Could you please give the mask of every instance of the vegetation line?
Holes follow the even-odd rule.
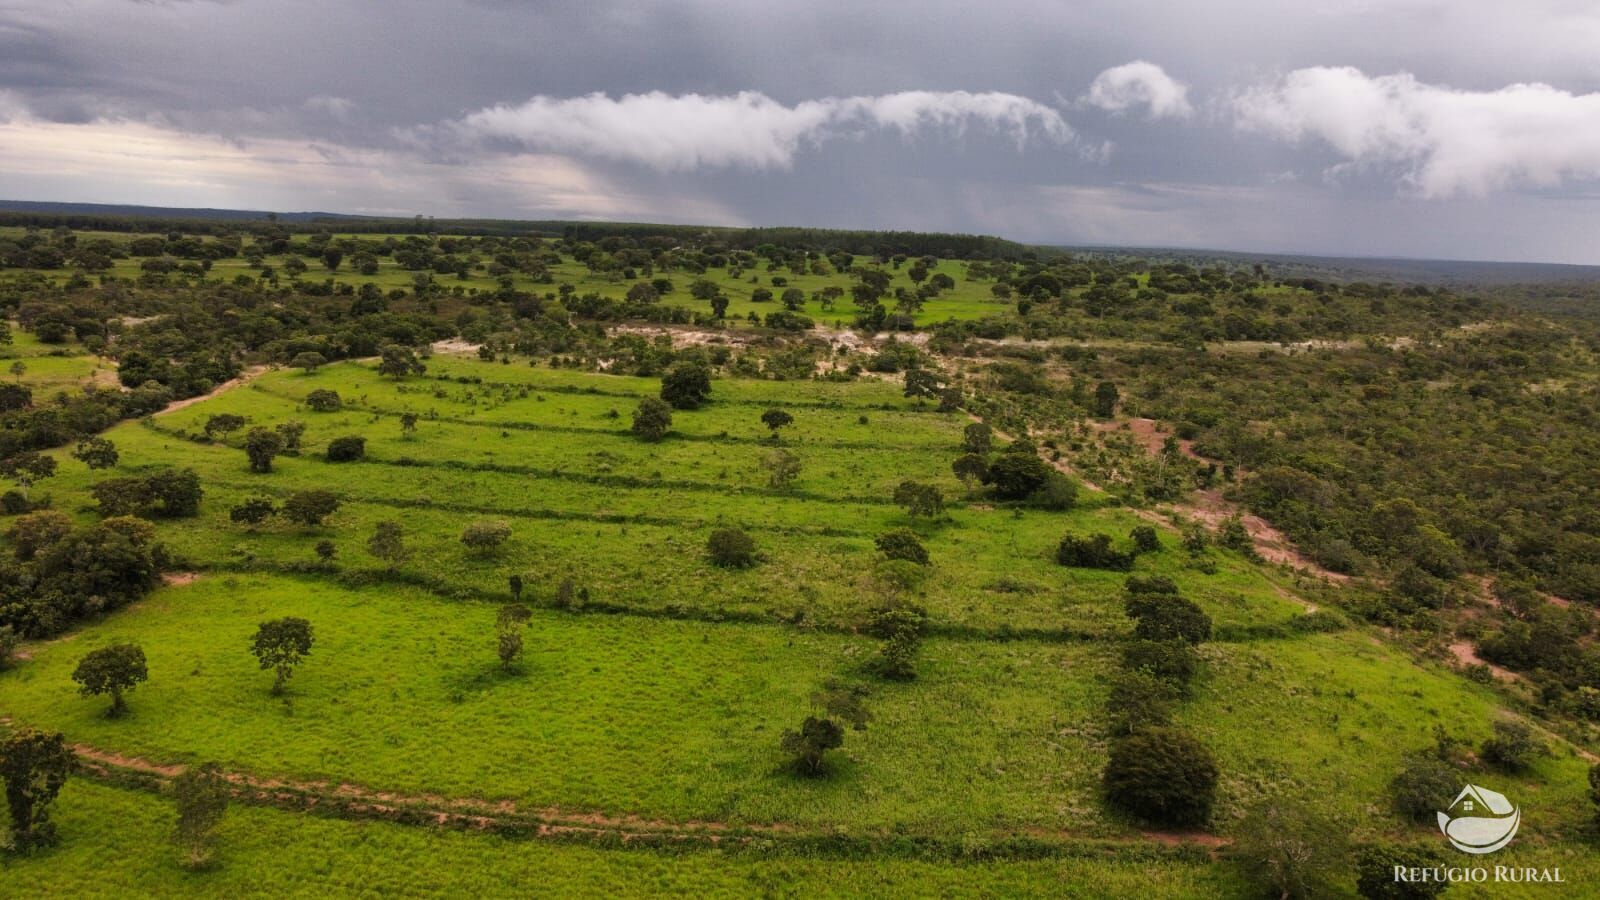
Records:
[[[876,856],[957,861],[1016,860],[1115,855],[1154,860],[1192,854],[1194,849],[1174,846],[1157,836],[1093,837],[1060,832],[1039,838],[1037,828],[1025,835],[1001,833],[984,838],[879,833],[847,836],[831,830],[797,828],[792,825],[659,820],[634,815],[564,810],[554,807],[525,809],[512,802],[375,791],[347,783],[305,782],[268,778],[237,771],[222,774],[231,798],[246,804],[345,820],[364,820],[492,834],[507,838],[549,840],[617,848],[663,850],[714,847],[829,858],[857,858]],[[168,795],[171,781],[185,768],[155,763],[76,744],[80,775],[120,788]]]
[[[569,425],[542,424],[517,420],[489,420],[456,416],[422,415],[425,421],[469,427],[538,432],[628,437],[628,431],[623,428],[604,428]],[[795,447],[846,450],[871,450],[889,452],[904,452],[927,448],[925,446],[889,444],[867,441],[808,441],[794,444]],[[670,436],[671,440],[701,443],[749,445],[759,447],[773,447],[768,437],[691,434],[674,431]],[[345,400],[342,409],[391,418],[399,418],[409,412]],[[255,383],[251,389],[275,398],[301,403],[305,398],[286,392],[273,390]],[[784,404],[764,404],[768,408],[782,408]],[[897,408],[885,411],[904,411]]]

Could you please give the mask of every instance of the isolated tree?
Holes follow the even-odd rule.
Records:
[[[917,535],[909,529],[898,528],[878,536],[874,541],[876,547],[888,559],[903,560],[926,566],[929,562],[929,554]]]
[[[271,692],[275,695],[281,694],[295,667],[311,652],[314,642],[313,627],[307,619],[295,617],[286,617],[261,623],[251,641],[251,650],[258,660],[261,669],[275,671],[275,679]]]
[[[1115,384],[1109,381],[1101,381],[1096,387],[1094,395],[1094,414],[1100,418],[1110,418],[1114,416],[1116,407],[1120,396]]]
[[[313,351],[306,351],[297,354],[290,363],[292,367],[304,370],[305,374],[311,374],[322,366],[326,365],[328,361],[323,354]]]
[[[725,295],[718,294],[710,297],[710,305],[712,309],[713,315],[716,319],[722,319],[726,318],[727,311],[729,304],[729,300]]]
[[[316,527],[320,525],[340,507],[340,500],[337,495],[325,490],[315,489],[292,493],[285,501],[281,509],[282,515],[291,522],[307,527]]]
[[[313,411],[322,412],[330,412],[339,410],[342,405],[341,397],[336,391],[325,389],[318,389],[310,392],[305,399],[306,406]]]
[[[343,259],[343,251],[336,247],[330,246],[322,253],[322,259],[325,266],[329,272],[336,272],[338,269]]]
[[[1441,803],[1447,802],[1461,786],[1461,772],[1432,751],[1407,753],[1400,772],[1390,781],[1389,791],[1392,804],[1401,815],[1413,823],[1433,822]]]
[[[460,541],[475,555],[485,556],[494,554],[511,536],[512,530],[509,522],[499,519],[482,519],[470,523],[461,534]]]
[[[305,423],[297,420],[290,420],[277,424],[275,428],[283,443],[283,452],[288,455],[298,455],[301,448],[301,441],[306,427]]]
[[[55,843],[55,829],[49,818],[49,809],[70,774],[76,769],[76,757],[61,733],[49,734],[27,728],[19,728],[0,738],[0,779],[4,785],[11,826],[11,844],[17,850],[24,853]]]
[[[82,658],[72,675],[72,679],[80,685],[80,693],[86,696],[110,694],[112,702],[108,715],[113,718],[122,716],[127,710],[123,694],[148,678],[145,654],[139,646],[131,644],[116,644],[94,650]]]
[[[324,539],[320,541],[315,545],[314,550],[320,562],[326,565],[332,563],[337,554],[337,548],[332,541]]]
[[[497,616],[497,653],[503,668],[508,671],[512,670],[523,652],[524,646],[522,630],[532,616],[532,610],[518,602],[500,607]]]
[[[189,869],[201,869],[208,865],[213,857],[216,831],[225,815],[230,797],[228,784],[219,765],[213,761],[195,766],[189,766],[172,779],[172,790],[178,815],[173,841],[182,855],[182,864]]]
[[[278,513],[278,509],[270,499],[260,497],[250,498],[231,508],[229,513],[230,521],[236,524],[242,524],[255,527]]]
[[[725,568],[747,568],[757,563],[757,554],[755,542],[748,534],[738,528],[719,528],[712,531],[708,539],[708,553],[711,560],[715,565]]]
[[[648,442],[657,442],[663,439],[670,429],[672,422],[672,408],[662,400],[647,397],[641,400],[633,415],[632,430],[633,434]]]
[[[773,442],[778,441],[779,430],[793,423],[793,416],[785,410],[777,408],[773,408],[765,411],[761,416],[761,421],[769,428]]]
[[[9,370],[19,383],[27,371],[27,366],[23,361],[17,360],[10,365]]]
[[[37,452],[30,451],[22,453],[0,462],[0,474],[16,483],[21,487],[24,500],[27,500],[32,486],[55,475],[57,470],[57,463],[54,458]]]
[[[366,438],[359,436],[341,436],[330,441],[325,451],[326,459],[330,462],[345,462],[358,461],[364,458]]]
[[[1152,728],[1135,733],[1114,743],[1104,773],[1104,782],[1108,797],[1114,805],[1133,815],[1161,826],[1194,827],[1204,825],[1211,815],[1219,773],[1214,757],[1204,744],[1188,733],[1174,728]]]
[[[893,494],[893,502],[906,508],[908,515],[914,518],[920,517],[935,518],[943,514],[944,508],[944,500],[942,492],[935,486],[910,480],[903,480],[896,488]]]
[[[60,542],[71,534],[74,524],[70,516],[57,510],[45,509],[19,516],[6,532],[6,537],[12,541],[13,551],[19,560],[27,561]]]
[[[685,410],[696,409],[706,402],[712,390],[709,367],[697,361],[686,361],[675,364],[662,379],[660,398],[676,409]]]
[[[79,442],[71,455],[92,470],[115,467],[119,459],[119,454],[113,442],[103,437],[88,437]]]
[[[524,588],[523,578],[518,574],[513,573],[508,579],[508,587],[514,601],[520,604]]]
[[[248,456],[250,469],[256,473],[271,473],[274,458],[283,451],[283,438],[278,432],[262,427],[252,428],[245,438],[245,450]]]
[[[420,375],[426,371],[426,365],[418,358],[416,353],[412,348],[397,344],[389,344],[380,348],[380,360],[378,371],[380,375],[401,379],[411,374]]]
[[[969,454],[985,455],[991,451],[993,438],[992,428],[988,424],[981,422],[968,423],[963,432],[963,450]]]
[[[247,420],[242,416],[231,414],[224,413],[210,415],[203,426],[204,435],[209,439],[216,439],[220,436],[224,437],[229,434],[243,427]]]
[[[1337,895],[1342,882],[1348,877],[1347,824],[1332,819],[1308,803],[1293,798],[1269,797],[1252,806],[1235,829],[1235,840],[1231,854],[1262,889],[1263,895],[1285,898],[1317,898]]]
[[[826,753],[843,745],[844,729],[831,718],[808,716],[797,730],[787,730],[781,735],[780,745],[783,751],[793,757],[793,766],[798,773],[811,777],[822,775],[826,772],[825,757]]]
[[[404,542],[404,532],[399,523],[391,520],[377,522],[374,533],[368,540],[367,549],[371,555],[387,563],[391,572],[409,556],[409,551]]]
[[[892,603],[873,611],[867,626],[867,632],[882,640],[878,656],[871,661],[870,668],[882,677],[900,682],[915,679],[915,660],[927,623],[927,613],[919,607],[904,603]]]
[[[400,423],[403,437],[408,439],[415,436],[419,419],[418,415],[413,412],[404,412],[400,417]]]
[[[764,458],[763,465],[769,475],[769,487],[781,490],[788,489],[801,472],[802,464],[799,456],[786,450],[780,449],[772,452]]]

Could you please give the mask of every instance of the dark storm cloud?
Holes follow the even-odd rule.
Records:
[[[1456,0],[1224,0],[1202,4],[1129,0],[953,2],[532,2],[83,0],[73,3],[0,1],[0,195],[21,197],[521,216],[550,214],[997,231],[1028,240],[1256,247],[1264,249],[1600,260],[1573,235],[1599,225],[1600,11],[1592,2]]]

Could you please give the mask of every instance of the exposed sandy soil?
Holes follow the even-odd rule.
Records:
[[[202,577],[200,573],[194,572],[170,572],[162,574],[162,580],[165,585],[172,586],[185,586],[193,583]]]
[[[1496,678],[1501,680],[1516,681],[1522,680],[1522,676],[1504,668],[1488,662],[1480,657],[1472,643],[1466,640],[1460,640],[1449,644],[1448,649],[1452,656],[1463,666],[1478,665],[1486,665]]]
[[[153,415],[160,416],[198,404],[239,386],[267,371],[269,367],[260,365],[251,367],[235,378],[218,385],[206,394],[174,401],[162,410]]]

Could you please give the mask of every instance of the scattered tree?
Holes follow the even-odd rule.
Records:
[[[78,443],[72,455],[90,469],[95,470],[114,467],[119,459],[119,454],[113,442],[103,437],[88,437]]]
[[[277,424],[274,428],[282,440],[284,453],[288,455],[298,455],[301,447],[301,442],[306,426],[303,422],[296,420],[290,420]]]
[[[942,492],[935,486],[910,480],[902,480],[893,493],[893,502],[906,508],[908,515],[914,518],[920,517],[935,518],[942,515],[944,511],[944,500]]]
[[[1219,773],[1215,760],[1204,744],[1186,732],[1169,727],[1147,729],[1121,739],[1113,744],[1104,774],[1104,781],[1109,799],[1126,812],[1157,825],[1175,827],[1199,827],[1210,819]]]
[[[927,565],[930,560],[928,552],[916,534],[909,529],[899,528],[882,534],[875,539],[875,546],[889,559],[905,560],[920,565]]]
[[[1263,894],[1284,898],[1317,898],[1337,895],[1348,871],[1346,825],[1321,814],[1308,804],[1290,798],[1267,798],[1250,809],[1236,828],[1233,855],[1263,890]]]
[[[344,462],[359,461],[365,457],[365,438],[360,436],[343,436],[331,440],[326,449],[326,459],[330,462]]]
[[[983,456],[991,452],[993,437],[992,429],[988,424],[981,422],[972,422],[967,425],[963,432],[963,449],[966,453]]]
[[[531,609],[519,603],[513,603],[501,607],[497,615],[497,652],[503,669],[511,671],[522,654],[524,646],[522,630],[532,616]]]
[[[72,675],[72,679],[80,685],[80,693],[86,696],[110,694],[113,702],[107,715],[113,718],[120,717],[128,710],[122,694],[148,678],[145,654],[139,646],[131,644],[116,644],[94,650],[82,658]]]
[[[664,401],[654,398],[643,398],[633,414],[632,425],[633,434],[648,442],[657,442],[663,439],[671,428],[672,420],[672,408]]]
[[[415,436],[419,419],[418,415],[413,412],[404,412],[400,417],[400,423],[403,437],[409,439]]]
[[[338,496],[326,490],[315,489],[295,492],[285,500],[281,510],[282,515],[291,522],[308,528],[319,526],[340,507],[340,501]]]
[[[377,522],[374,533],[369,539],[367,546],[368,552],[373,556],[387,563],[391,572],[409,556],[409,551],[404,542],[404,532],[399,523],[391,520]]]
[[[28,499],[31,488],[34,484],[54,476],[57,470],[57,463],[54,458],[37,452],[28,451],[0,462],[0,474],[16,483],[21,487],[24,500]]]
[[[251,650],[258,660],[261,670],[275,670],[275,679],[271,692],[274,696],[281,694],[295,667],[311,652],[314,641],[313,627],[307,619],[295,617],[286,617],[261,623],[251,641]]]
[[[231,414],[223,413],[210,415],[203,426],[203,433],[207,439],[216,440],[242,428],[248,421],[242,416]]]
[[[801,472],[802,464],[799,456],[786,450],[778,449],[768,454],[762,462],[769,475],[769,486],[782,491],[788,489]]]
[[[770,429],[772,441],[777,442],[779,435],[779,430],[793,423],[793,416],[785,410],[777,408],[773,408],[765,411],[761,416],[761,421]]]
[[[1140,525],[1133,528],[1129,536],[1134,545],[1136,552],[1140,553],[1159,552],[1162,547],[1158,533],[1154,527],[1149,525]]]
[[[246,436],[245,447],[251,471],[262,473],[271,473],[274,458],[284,450],[283,437],[276,431],[261,427],[252,429]]]
[[[55,829],[49,818],[49,808],[76,766],[76,757],[61,733],[49,734],[22,727],[0,739],[0,779],[4,784],[11,825],[11,846],[24,853],[55,843]]]
[[[230,796],[227,782],[219,765],[213,761],[196,766],[190,766],[173,778],[172,789],[178,816],[173,840],[182,855],[182,864],[189,869],[202,869],[210,864],[214,853],[215,835],[228,807]]]
[[[693,360],[674,365],[663,378],[660,397],[675,409],[686,410],[695,409],[705,403],[711,392],[710,369],[704,364]]]
[[[297,354],[291,361],[290,366],[303,370],[307,374],[313,373],[322,366],[326,365],[328,361],[323,354],[313,351],[307,351]]]
[[[1521,722],[1510,720],[1500,720],[1493,723],[1493,736],[1482,745],[1479,756],[1483,761],[1505,772],[1516,773],[1523,771],[1532,763],[1534,758],[1547,750],[1536,738],[1531,728]]]
[[[389,344],[380,348],[380,360],[378,371],[380,375],[401,379],[409,375],[422,375],[426,370],[426,366],[419,358],[412,348],[397,344]]]
[[[324,389],[312,390],[306,397],[305,402],[307,408],[317,412],[329,412],[338,411],[343,404],[339,394],[335,391]]]
[[[231,509],[229,515],[232,522],[236,524],[242,524],[255,527],[278,513],[278,509],[269,498],[256,497],[247,499]]]
[[[828,717],[808,716],[798,730],[788,730],[783,733],[780,746],[784,752],[792,755],[794,769],[801,774],[812,777],[820,776],[826,772],[825,757],[827,751],[843,746],[844,728]]]

